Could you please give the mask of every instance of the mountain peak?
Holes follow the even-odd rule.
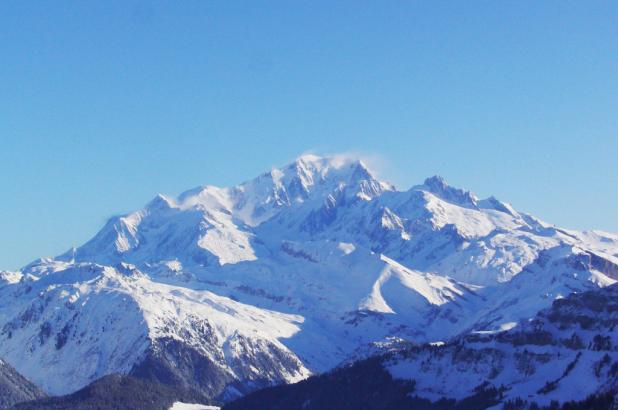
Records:
[[[146,206],[147,209],[152,211],[157,210],[165,210],[171,208],[175,206],[175,201],[172,199],[162,194],[157,194]]]
[[[440,189],[444,189],[449,187],[448,183],[447,182],[442,176],[438,175],[433,175],[433,176],[426,178],[424,182],[424,185],[428,187],[439,187]]]
[[[307,154],[303,154],[296,158],[295,164],[296,163],[305,163],[303,164],[317,163],[323,161],[325,158],[321,156],[309,153],[305,153]]]
[[[472,192],[450,186],[444,178],[438,175],[435,175],[426,179],[425,180],[421,188],[422,188],[444,200],[458,205],[476,207],[477,205],[478,199]]]
[[[296,159],[294,163],[289,166],[293,167],[310,168],[314,170],[324,172],[324,171],[341,169],[347,166],[348,167],[360,166],[366,169],[366,165],[359,158],[352,155],[342,154],[335,154],[322,156],[314,154],[303,154]]]

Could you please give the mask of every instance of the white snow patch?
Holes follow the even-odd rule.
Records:
[[[199,404],[187,403],[179,402],[175,402],[169,410],[219,410],[220,408],[221,407]]]
[[[343,252],[343,254],[348,255],[353,252],[354,252],[356,248],[352,243],[340,242],[337,248]]]

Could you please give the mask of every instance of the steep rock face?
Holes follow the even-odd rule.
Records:
[[[113,218],[88,242],[55,258],[37,260],[16,273],[3,273],[0,282],[0,355],[51,393],[68,393],[110,373],[131,373],[176,385],[193,388],[210,397],[227,399],[265,385],[293,381],[330,369],[365,346],[394,338],[420,343],[448,340],[470,331],[493,331],[530,317],[562,296],[615,283],[618,263],[618,236],[601,232],[578,232],[558,229],[493,198],[479,199],[468,191],[450,187],[443,178],[434,177],[404,192],[376,178],[363,162],[341,156],[323,157],[308,155],[232,188],[197,187],[174,199],[158,195],[141,210]]]
[[[467,191],[449,186],[445,179],[439,176],[434,176],[425,180],[422,188],[426,189],[427,191],[444,200],[447,202],[466,207],[477,208],[478,202],[478,198],[469,191]]]

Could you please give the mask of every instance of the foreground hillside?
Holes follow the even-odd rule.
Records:
[[[379,179],[360,161],[338,156],[320,157],[309,155],[232,188],[197,187],[174,199],[159,195],[139,211],[111,218],[89,242],[58,257],[37,260],[18,271],[0,273],[0,356],[51,395],[69,394],[109,374],[130,375],[179,389],[188,389],[208,399],[226,402],[266,386],[300,381],[312,374],[328,371],[344,361],[365,356],[376,347],[397,340],[416,345],[443,342],[450,346],[463,335],[509,329],[568,294],[607,287],[618,280],[618,235],[601,232],[579,232],[557,228],[492,197],[481,200],[470,192],[450,186],[440,177],[427,178],[424,183],[402,191]],[[468,394],[470,385],[457,392],[436,390],[435,394]],[[575,359],[560,355],[561,366]],[[447,362],[453,353],[444,349]],[[439,371],[447,373],[445,361]]]
[[[100,379],[72,394],[60,397],[45,398],[33,401],[28,401],[17,404],[10,409],[17,410],[105,410],[120,409],[143,410],[168,410],[177,401],[198,402],[204,398],[192,392],[180,389],[176,389],[156,383],[146,381],[129,376],[109,375]]]
[[[0,409],[4,409],[9,407],[16,403],[28,400],[32,400],[44,397],[45,393],[39,388],[21,375],[10,365],[0,359]]]
[[[428,345],[384,346],[385,352],[341,367],[325,374],[291,385],[274,387],[256,392],[225,406],[223,410],[282,409],[479,409],[492,407],[511,409],[522,409],[536,406],[557,408],[561,402],[564,408],[599,409],[612,409],[618,388],[618,284],[605,289],[572,295],[555,301],[551,308],[542,311],[534,318],[509,331],[467,335],[447,344],[436,346]]]

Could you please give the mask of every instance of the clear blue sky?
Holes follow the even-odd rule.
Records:
[[[136,1],[6,1],[0,2],[0,268],[17,268],[39,256],[55,255],[90,238],[109,216],[141,207],[158,192],[172,195],[201,184],[227,185],[237,183],[310,150],[320,153],[351,151],[379,158],[381,176],[402,188],[421,182],[427,175],[440,174],[450,182],[485,196],[492,194],[550,222],[570,228],[618,231],[618,2],[576,1],[425,2],[371,1],[160,2]]]

